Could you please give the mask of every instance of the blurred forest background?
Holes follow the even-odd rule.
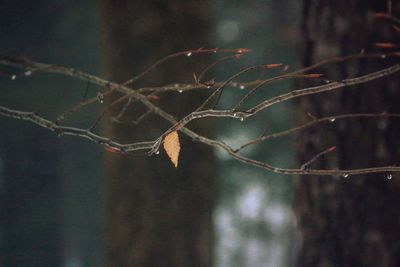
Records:
[[[1,222],[0,227],[0,266],[101,266],[105,259],[105,202],[104,153],[101,147],[81,139],[70,137],[59,138],[50,132],[27,123],[1,118],[0,169]],[[214,260],[215,266],[286,266],[290,263],[293,250],[293,215],[291,209],[292,189],[289,177],[282,177],[239,164],[217,150],[218,172],[215,177],[216,187],[215,205],[212,214],[215,237]],[[69,66],[102,76],[105,70],[104,65],[104,12],[99,1],[1,1],[0,53],[4,55],[23,56],[39,61]],[[208,31],[203,44],[183,43],[179,48],[157,42],[147,45],[138,40],[129,60],[131,64],[142,61],[147,64],[170,53],[186,49],[195,49],[201,46],[227,48],[247,47],[255,51],[238,62],[226,63],[216,70],[215,77],[226,77],[245,66],[281,62],[295,68],[298,52],[296,41],[299,24],[299,1],[286,1],[282,3],[271,1],[210,1],[200,13],[207,13],[210,19]],[[1,103],[26,110],[37,109],[53,118],[67,108],[81,99],[88,84],[60,76],[40,74],[33,77],[17,77],[16,81],[2,76]],[[281,106],[269,114],[247,123],[247,127],[237,128],[238,124],[226,122],[216,125],[216,135],[234,144],[259,134],[263,129],[255,126],[260,123],[272,131],[289,125],[289,108]],[[293,145],[277,142],[248,151],[261,159],[268,159],[275,164],[285,164],[291,161]],[[71,122],[84,126],[90,124],[101,107],[97,106],[72,117]],[[160,18],[149,18],[140,27],[151,27]],[[235,97],[227,93],[222,99],[222,105],[230,103]],[[274,94],[288,88],[286,83],[273,88]],[[137,65],[130,75],[139,72],[145,65]],[[90,86],[87,92],[93,96],[98,88]],[[192,28],[194,36],[201,29]],[[144,3],[140,5],[151,6],[157,3]],[[198,56],[191,61],[203,60]]]
[[[342,179],[338,177],[309,177],[301,179],[274,174],[239,163],[218,150],[212,150],[182,137],[181,166],[175,171],[164,152],[152,157],[111,155],[98,145],[76,137],[57,137],[54,133],[25,122],[0,117],[0,266],[64,266],[69,267],[104,266],[214,266],[218,267],[253,266],[399,266],[398,227],[400,223],[398,185],[387,181],[386,177],[398,181],[396,175],[367,175],[358,179]],[[159,58],[178,51],[200,48],[251,48],[252,52],[241,59],[219,65],[210,76],[221,80],[247,66],[282,62],[293,70],[331,56],[356,53],[362,48],[375,53],[374,43],[381,41],[396,42],[396,37],[385,22],[370,19],[373,12],[386,12],[389,1],[269,1],[186,1],[36,0],[0,1],[0,55],[23,56],[36,61],[70,66],[117,82],[125,81]],[[342,122],[305,131],[295,143],[294,136],[248,148],[242,153],[277,166],[295,167],[296,159],[305,162],[330,145],[337,145],[338,155],[324,158],[316,164],[321,168],[350,168],[397,164],[399,159],[398,140],[400,128],[394,122],[381,120],[378,128],[376,122]],[[192,125],[201,132],[211,134],[233,146],[255,137],[265,131],[270,133],[288,128],[310,111],[319,117],[348,112],[398,112],[398,80],[390,79],[384,83],[374,83],[351,90],[278,105],[247,121],[220,120]],[[2,68],[1,77],[0,105],[23,110],[39,110],[43,116],[54,119],[66,109],[80,101],[83,95],[94,96],[101,88],[58,75],[27,73],[11,68]],[[192,72],[201,70],[213,56],[190,56],[169,62],[134,86],[160,85],[177,82],[192,82]],[[108,119],[101,129],[121,141],[148,140],[157,137],[167,126],[152,116],[140,126],[113,123]],[[179,117],[195,108],[205,96],[198,93],[170,93],[156,103]],[[344,64],[319,70],[337,80],[373,71],[388,65],[365,60],[355,64]],[[80,111],[66,120],[67,124],[88,128],[110,99],[103,104],[98,103]],[[283,93],[294,87],[293,81],[284,81],[259,91],[253,101]],[[218,107],[229,107],[239,99],[244,89],[224,91]],[[259,72],[242,77],[246,80],[258,78]],[[130,114],[135,116],[142,111],[136,105]],[[393,12],[399,12],[398,1],[393,1]],[[298,80],[297,87],[314,84]]]
[[[0,167],[1,213],[0,266],[101,266],[103,259],[103,241],[104,215],[102,160],[103,154],[101,148],[78,138],[58,138],[52,133],[31,125],[19,124],[14,121],[1,119]],[[24,56],[44,61],[72,66],[97,74],[101,74],[100,15],[97,1],[1,1],[0,16],[1,54],[7,55]],[[11,90],[1,90],[1,102],[25,109],[40,109],[44,114],[53,116],[60,113],[81,97],[86,84],[59,76],[39,75],[33,79],[18,77],[18,83],[11,83],[2,76],[2,87]],[[80,124],[86,122],[91,115],[86,112],[79,115]]]

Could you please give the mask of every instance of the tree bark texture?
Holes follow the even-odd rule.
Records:
[[[211,150],[180,135],[181,149],[179,166],[176,170],[162,149],[159,155],[149,157],[145,156],[109,155],[106,161],[107,218],[106,241],[106,265],[119,267],[132,266],[144,267],[149,266],[210,266],[213,239],[212,228],[212,210],[214,203],[214,158]],[[123,82],[129,79],[160,58],[175,52],[209,46],[210,17],[208,1],[180,1],[176,0],[158,1],[103,0],[102,5],[104,24],[104,48],[106,77],[117,82]],[[154,115],[149,115],[137,126],[127,120],[136,119],[145,112],[145,108],[136,102],[131,105],[127,114],[122,118],[126,123],[107,123],[107,130],[111,136],[122,142],[143,141],[154,140],[171,125]],[[192,72],[200,69],[205,66],[204,56],[192,56],[169,61],[136,83],[132,87],[161,85],[171,83],[192,81]],[[162,94],[155,103],[178,118],[194,110],[206,96],[198,93],[176,93]],[[203,133],[210,134],[210,126],[200,122],[188,126]],[[114,108],[114,115],[118,114],[122,106]]]
[[[296,177],[297,194],[295,205],[302,244],[296,266],[400,266],[400,176],[394,173],[346,177]],[[353,1],[339,0],[303,0],[302,40],[302,61],[305,66],[333,56],[358,53],[364,48],[366,53],[383,51],[373,45],[378,42],[388,42],[399,43],[400,34],[394,30],[389,20],[373,18],[375,12],[386,12],[388,1],[358,0]],[[323,157],[313,164],[312,167],[346,169],[384,165],[398,165],[400,160],[400,124],[397,119],[349,119],[318,126],[303,132],[298,139],[298,158],[301,163],[306,162],[318,153],[334,145],[338,146],[336,152]],[[339,91],[306,98],[300,100],[301,114],[310,113],[317,117],[321,117],[346,113],[379,112],[400,113],[400,99],[399,74],[376,81]],[[325,74],[328,79],[339,80],[364,74],[398,62],[398,59],[372,60],[363,59],[325,67],[317,72]],[[398,16],[400,10],[399,1],[393,1],[393,13]],[[310,82],[302,82],[302,87],[312,85]],[[305,115],[303,120],[311,120]]]

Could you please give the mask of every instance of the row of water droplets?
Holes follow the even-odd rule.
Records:
[[[351,176],[347,173],[345,173],[341,176],[344,178],[347,178]],[[385,177],[390,180],[393,178],[393,175],[391,174],[389,174]]]
[[[23,75],[26,76],[31,76],[33,72],[30,70],[26,70],[28,71],[25,71]],[[17,76],[18,75],[14,74],[10,76],[11,80],[16,80]]]

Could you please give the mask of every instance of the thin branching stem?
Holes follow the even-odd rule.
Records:
[[[77,111],[83,107],[98,102],[98,98],[96,95],[96,97],[85,99],[81,101],[77,104],[69,108],[63,112],[57,117],[56,122],[56,123],[60,124],[63,120]],[[105,97],[113,93],[115,91],[111,89],[109,89],[100,93],[104,97]]]
[[[183,51],[177,52],[178,53],[171,54],[160,59],[148,67],[143,71],[127,81],[122,84],[126,86],[127,86],[133,83],[138,80],[144,76],[148,73],[164,63],[169,60],[180,56],[191,56],[194,54],[207,54],[220,52],[225,53],[232,53],[243,54],[248,52],[248,49],[220,49],[216,48],[212,49],[207,49],[199,48],[199,49]]]
[[[10,109],[2,106],[0,106],[0,114],[9,117],[29,121],[42,127],[50,130],[54,132],[58,135],[69,135],[87,138],[88,139],[96,143],[107,147],[111,147],[118,151],[125,152],[129,152],[139,150],[147,150],[151,149],[155,142],[140,142],[132,144],[121,144],[110,139],[106,137],[98,135],[89,130],[76,128],[72,127],[61,126],[55,123],[40,116],[35,112],[28,112]]]
[[[313,119],[313,120],[295,127],[285,130],[270,134],[263,134],[258,137],[243,144],[238,147],[234,152],[237,152],[249,146],[254,145],[260,142],[267,141],[273,139],[278,138],[292,134],[320,124],[325,122],[332,123],[342,119],[361,118],[383,118],[387,117],[400,118],[400,114],[387,113],[383,112],[384,113],[354,113],[331,116],[326,117],[317,119],[317,118]]]
[[[394,166],[388,166],[347,170],[325,170],[306,168],[282,168],[273,166],[265,162],[258,161],[239,154],[242,148],[234,149],[222,141],[214,140],[198,134],[187,128],[186,125],[193,120],[208,117],[229,117],[242,120],[268,108],[273,105],[298,97],[321,93],[368,82],[400,71],[400,64],[395,65],[366,75],[318,86],[296,90],[264,101],[244,111],[228,110],[202,109],[216,96],[221,94],[223,89],[239,76],[249,71],[266,66],[256,66],[247,68],[237,73],[226,80],[215,85],[217,89],[210,95],[208,99],[193,112],[189,114],[179,121],[171,115],[150,101],[147,96],[143,94],[147,91],[160,93],[167,90],[163,87],[147,89],[143,88],[137,90],[133,90],[127,86],[170,58],[193,52],[204,53],[215,52],[215,49],[208,50],[200,49],[176,53],[158,61],[143,72],[133,78],[123,85],[111,82],[102,78],[70,68],[56,65],[37,63],[24,58],[15,58],[0,56],[0,64],[20,67],[32,71],[38,71],[62,74],[68,76],[89,82],[105,88],[105,92],[118,92],[125,95],[116,101],[120,101],[131,98],[131,101],[140,101],[147,109],[146,114],[154,113],[169,122],[172,126],[154,141],[122,144],[96,134],[88,130],[62,126],[48,120],[33,112],[27,112],[15,110],[0,106],[0,114],[6,116],[23,120],[27,120],[55,132],[60,135],[65,134],[83,137],[117,151],[126,153],[139,150],[144,150],[151,155],[158,151],[165,135],[172,131],[178,130],[194,140],[207,145],[223,149],[236,160],[280,174],[317,175],[341,175],[345,176],[359,174],[383,172],[400,172],[400,167]],[[367,55],[354,55],[352,56],[334,58],[294,72],[281,75],[283,79],[309,71],[324,64],[348,60],[356,58],[367,58]],[[186,85],[188,90],[195,88],[205,88],[200,84]],[[256,85],[270,82],[270,79],[247,83]],[[228,50],[238,54],[246,53],[247,49]],[[316,158],[328,153],[329,149],[318,154]],[[290,129],[281,133],[283,135],[295,131]],[[180,85],[174,86],[176,90],[181,90]],[[93,98],[84,101],[87,101],[93,101]],[[303,127],[299,126],[296,131]],[[77,109],[82,105],[77,105]],[[114,101],[111,106],[115,105]],[[245,143],[242,147],[247,146]]]

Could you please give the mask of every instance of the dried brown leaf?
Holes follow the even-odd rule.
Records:
[[[174,165],[176,169],[178,165],[178,161],[180,150],[180,145],[178,133],[177,131],[172,131],[174,132],[169,133],[164,139],[163,145],[164,149],[172,162]]]

